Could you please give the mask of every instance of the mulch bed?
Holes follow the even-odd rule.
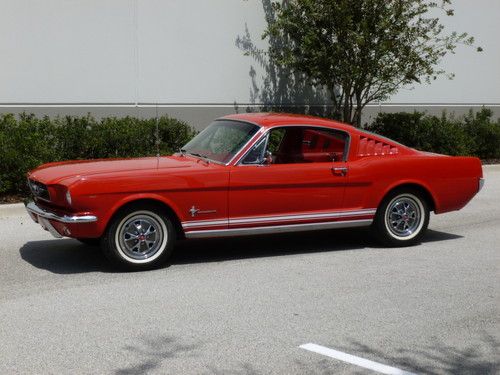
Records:
[[[5,204],[20,203],[24,200],[22,196],[18,195],[1,195],[0,198],[0,204]]]

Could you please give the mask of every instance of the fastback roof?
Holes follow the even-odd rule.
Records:
[[[265,127],[270,127],[287,124],[288,125],[319,125],[353,132],[352,131],[356,129],[350,125],[335,121],[313,116],[295,114],[275,113],[243,113],[241,114],[234,114],[221,117],[224,119],[230,119],[250,122]]]

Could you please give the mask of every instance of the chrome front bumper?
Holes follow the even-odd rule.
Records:
[[[50,232],[53,236],[57,238],[61,238],[62,236],[54,227],[49,221],[52,220],[67,224],[90,223],[97,221],[97,217],[93,215],[58,215],[52,212],[46,210],[38,206],[34,202],[30,202],[26,204],[26,209],[30,216],[35,222],[40,224],[44,229]]]

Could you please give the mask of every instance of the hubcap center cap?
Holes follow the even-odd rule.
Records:
[[[130,215],[127,219],[122,221],[117,237],[117,244],[123,252],[126,257],[141,261],[154,256],[161,249],[165,236],[164,230],[158,218],[147,212],[143,213],[141,212],[134,215]]]
[[[421,210],[417,201],[413,197],[404,195],[394,198],[386,209],[385,220],[387,224],[387,228],[397,237],[407,237],[414,234],[421,224],[423,220]]]

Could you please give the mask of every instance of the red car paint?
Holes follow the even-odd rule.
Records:
[[[411,184],[425,190],[432,202],[432,209],[438,214],[463,208],[478,192],[482,169],[480,160],[472,157],[453,157],[417,151],[380,136],[365,132],[352,126],[329,120],[306,116],[278,114],[235,114],[223,118],[256,124],[261,128],[227,165],[209,162],[193,156],[178,154],[171,156],[128,159],[113,159],[86,161],[74,161],[45,164],[30,172],[28,178],[46,185],[50,195],[50,201],[35,197],[35,204],[40,208],[56,215],[78,217],[92,214],[98,219],[93,222],[77,223],[48,220],[60,235],[78,238],[94,238],[102,236],[110,220],[119,208],[130,202],[145,199],[152,200],[167,206],[175,216],[185,237],[209,237],[213,235],[238,234],[241,227],[246,229],[311,224],[326,223],[369,223],[373,218],[377,208],[386,194],[396,187]],[[344,161],[332,152],[334,161],[318,159],[321,150],[311,147],[310,157],[315,160],[307,163],[258,165],[239,165],[240,158],[270,129],[283,126],[311,126],[312,130],[324,128],[337,130],[348,134],[348,152]],[[71,205],[67,202],[65,195],[68,190],[71,195]]]

